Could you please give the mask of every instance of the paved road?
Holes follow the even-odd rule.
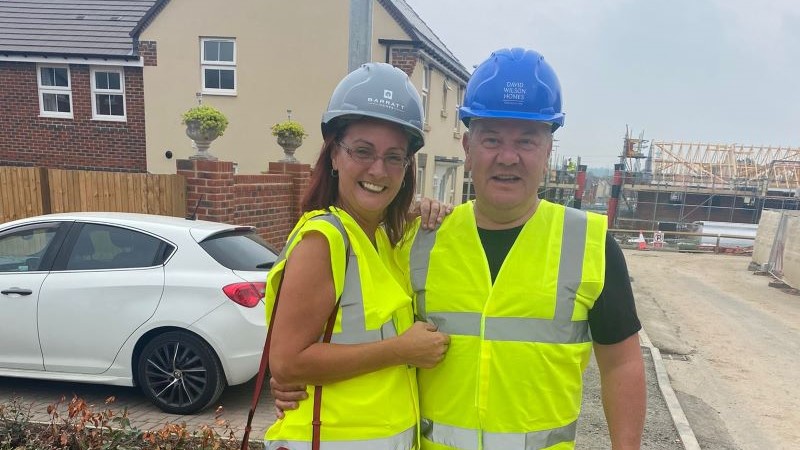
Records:
[[[662,353],[674,388],[702,448],[717,450],[743,449],[800,449],[800,357],[800,296],[769,286],[770,278],[753,274],[747,270],[750,257],[724,255],[645,252],[627,251],[626,256],[634,282],[638,311],[649,336]]]

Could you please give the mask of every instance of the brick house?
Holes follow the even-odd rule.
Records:
[[[21,0],[13,2],[0,2],[0,98],[0,165],[39,166],[56,168],[142,172],[147,171],[143,79],[143,68],[146,58],[140,55],[136,40],[129,33],[153,5],[156,0],[121,0],[113,2],[92,0],[77,3],[55,2],[44,0]]]

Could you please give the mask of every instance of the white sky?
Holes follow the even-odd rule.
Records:
[[[642,130],[647,140],[725,143],[800,147],[800,0],[549,0],[405,0],[469,70],[498,48],[519,46],[536,49],[554,66],[562,85],[566,126],[557,132],[559,157],[578,156],[591,167],[610,167],[618,158],[627,124],[637,136]]]

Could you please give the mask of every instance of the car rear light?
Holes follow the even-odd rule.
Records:
[[[240,283],[235,283],[223,287],[223,292],[233,301],[243,306],[250,308],[255,307],[265,295],[266,286],[266,282],[258,282],[254,283],[248,282],[244,282]]]

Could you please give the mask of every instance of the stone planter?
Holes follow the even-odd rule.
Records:
[[[188,120],[186,123],[186,135],[194,142],[197,152],[188,158],[191,159],[217,160],[218,158],[210,154],[208,150],[212,141],[219,137],[219,133],[214,130],[201,130],[199,121],[195,120]]]
[[[302,145],[303,138],[299,136],[277,136],[277,143],[283,148],[285,156],[279,162],[298,162],[294,155],[297,148]]]

